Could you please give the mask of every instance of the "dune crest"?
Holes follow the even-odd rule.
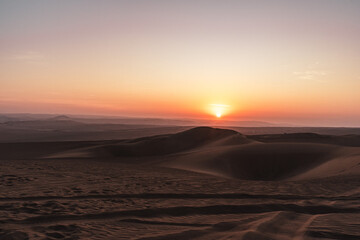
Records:
[[[130,140],[114,145],[104,146],[105,149],[115,156],[156,156],[182,152],[187,150],[194,149],[225,139],[231,136],[238,136],[242,139],[242,135],[232,130],[211,128],[209,127],[197,127],[189,130],[174,134],[162,135],[141,138]]]

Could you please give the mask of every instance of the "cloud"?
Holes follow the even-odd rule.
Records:
[[[29,51],[27,52],[21,53],[13,55],[13,59],[18,61],[22,61],[34,63],[39,63],[44,61],[45,59],[44,55],[40,54],[39,52]]]
[[[308,71],[293,72],[293,74],[297,76],[299,79],[306,80],[319,80],[320,77],[327,75],[328,74],[324,71],[314,70],[306,70]]]

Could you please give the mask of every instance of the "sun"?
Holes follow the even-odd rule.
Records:
[[[229,105],[221,104],[210,104],[210,109],[212,113],[213,114],[218,118],[220,118],[225,114],[227,113],[230,106]]]

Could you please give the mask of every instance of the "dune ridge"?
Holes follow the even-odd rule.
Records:
[[[57,146],[52,154],[41,155],[46,158],[92,158],[97,159],[101,158],[112,159],[125,163],[154,165],[204,173],[227,178],[274,181],[285,180],[302,180],[349,174],[360,174],[360,149],[357,145],[357,136],[338,136],[322,135],[309,133],[245,136],[233,130],[204,127],[197,127],[180,133],[160,135],[126,140],[89,142],[73,144],[66,143],[63,149],[55,144],[50,146]],[[356,139],[351,145],[349,139]]]
[[[207,127],[199,127],[195,128],[175,134],[171,134],[154,136],[125,141],[125,142],[115,145],[105,146],[106,149],[115,156],[156,156],[163,155],[180,152],[196,148],[212,143],[230,136],[239,135],[236,131],[224,129],[219,129]]]
[[[117,144],[100,147],[102,153],[106,152],[115,157],[136,157],[159,156],[162,160],[155,163],[163,166],[205,173],[230,178],[253,180],[277,180],[296,179],[296,175],[302,175],[298,179],[306,179],[326,177],[340,174],[340,171],[325,171],[323,175],[320,170],[315,174],[304,174],[324,164],[330,165],[335,162],[349,163],[343,159],[348,158],[354,159],[348,164],[343,166],[341,174],[350,173],[354,174],[359,172],[359,167],[353,168],[354,164],[359,162],[359,148],[349,146],[348,142],[344,141],[344,137],[338,137],[308,133],[259,136],[246,136],[232,130],[203,127],[198,127],[180,133],[135,139],[122,142]],[[150,159],[148,164],[155,164]],[[351,135],[352,140],[357,138]],[[357,142],[352,144],[357,146]]]

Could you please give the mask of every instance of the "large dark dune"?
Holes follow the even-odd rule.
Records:
[[[21,143],[5,143],[0,145],[3,157],[25,159],[37,157],[50,159],[63,158],[116,159],[120,162],[157,165],[204,173],[229,178],[253,180],[282,180],[295,178],[300,174],[304,178],[316,178],[327,177],[340,174],[340,171],[327,171],[323,175],[322,173],[307,175],[306,172],[325,164],[329,168],[334,168],[342,162],[341,174],[345,174],[350,171],[355,172],[359,171],[358,167],[347,166],[347,164],[354,164],[354,160],[360,154],[359,139],[358,135],[346,136],[335,136],[306,133],[246,136],[232,130],[203,127],[198,127],[179,133],[153,136],[127,140],[75,142]]]
[[[157,156],[166,154],[183,152],[184,151],[194,149],[225,139],[229,141],[228,143],[224,142],[223,144],[231,143],[231,141],[238,142],[248,142],[244,136],[232,130],[210,128],[208,127],[199,127],[175,134],[172,134],[148,137],[131,140],[115,145],[105,146],[105,147],[113,156]]]
[[[119,158],[120,162],[122,157],[143,157],[135,161],[129,161],[133,163],[152,164],[192,171],[230,178],[253,180],[282,180],[294,178],[298,175],[306,176],[306,172],[325,163],[338,162],[342,159],[360,154],[359,149],[344,146],[359,146],[358,136],[332,136],[307,133],[253,136],[245,136],[233,130],[211,128],[207,127],[198,127],[180,133],[155,136],[123,141],[115,144],[106,144],[99,147],[93,147],[71,152],[67,156],[89,156]],[[340,173],[335,171],[330,173],[311,175],[311,178],[328,177]],[[352,171],[351,166],[342,168],[342,174]],[[148,155],[153,157],[145,159]]]

